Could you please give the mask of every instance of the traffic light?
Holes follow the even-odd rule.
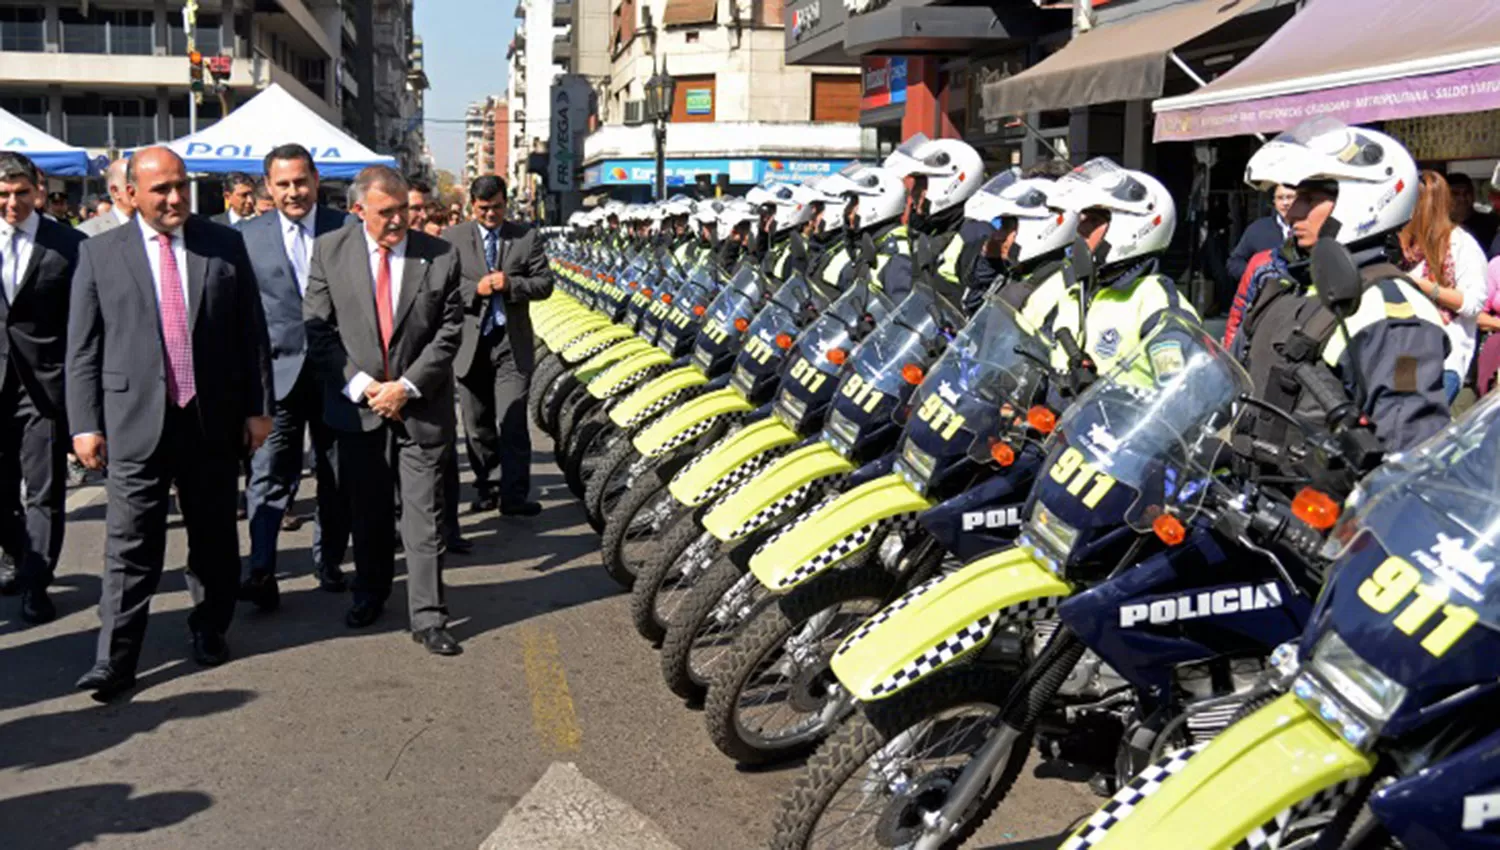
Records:
[[[203,57],[200,51],[194,50],[187,55],[190,63],[190,87],[193,92],[202,92],[204,88],[204,72]]]

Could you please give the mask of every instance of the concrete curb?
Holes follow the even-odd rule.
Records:
[[[574,764],[555,762],[506,815],[497,828],[481,845],[479,850],[679,850],[657,826],[632,807],[582,775]]]

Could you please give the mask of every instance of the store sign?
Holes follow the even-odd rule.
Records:
[[[970,65],[967,76],[967,112],[972,126],[983,113],[983,92],[986,85],[1002,81],[1024,70],[1025,64],[1025,53],[1017,51],[975,62]],[[987,135],[997,134],[1002,128],[1002,122],[997,119],[984,119],[983,132]]]
[[[866,111],[893,104],[905,103],[908,80],[908,60],[904,57],[863,57],[862,62],[862,93],[860,109]]]
[[[792,36],[795,40],[815,28],[821,19],[822,11],[821,0],[814,0],[804,6],[791,10],[791,26]]]
[[[799,181],[815,176],[825,176],[836,172],[848,164],[849,160],[707,159],[668,159],[665,163],[667,183],[691,183],[697,175],[704,174],[712,178],[725,173],[733,185],[755,185],[772,176]],[[654,185],[656,172],[654,161],[647,159],[630,160],[607,160],[585,171],[584,187]]]
[[[685,110],[687,115],[713,115],[713,88],[694,88],[685,90]]]
[[[551,90],[551,123],[547,162],[545,169],[548,188],[553,192],[573,191],[577,188],[575,175],[581,160],[582,141],[587,131],[590,88],[588,80],[580,75],[565,75],[554,81]]]

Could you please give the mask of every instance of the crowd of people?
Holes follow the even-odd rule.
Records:
[[[94,663],[77,685],[106,700],[133,688],[150,604],[164,567],[167,520],[173,494],[187,532],[191,654],[200,665],[220,665],[230,657],[226,637],[238,600],[268,612],[279,607],[277,540],[303,471],[309,441],[317,486],[312,569],[323,591],[352,593],[345,624],[362,629],[379,619],[391,591],[398,538],[406,557],[410,635],[433,655],[462,651],[449,629],[441,575],[446,554],[470,548],[458,531],[457,400],[463,403],[467,452],[478,495],[470,510],[525,517],[541,512],[530,496],[525,377],[534,359],[528,302],[550,296],[552,283],[539,240],[529,227],[505,219],[506,186],[498,176],[479,177],[469,189],[470,221],[439,205],[430,187],[381,165],[361,170],[347,190],[348,213],[321,202],[318,171],[310,151],[291,143],[269,152],[261,176],[230,175],[224,184],[225,211],[212,219],[191,213],[189,176],[183,160],[166,147],[144,148],[107,169],[108,200],[77,226],[27,156],[0,151],[0,544],[11,563],[0,569],[0,592],[19,595],[21,619],[36,625],[57,616],[48,592],[63,544],[68,453],[103,476],[108,497],[98,645]],[[250,531],[250,556],[241,564],[235,518],[242,480]],[[347,581],[340,566],[352,539],[354,577]]]

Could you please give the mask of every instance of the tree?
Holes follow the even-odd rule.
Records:
[[[456,176],[451,171],[444,169],[438,169],[435,190],[445,209],[455,203],[462,206],[466,200],[466,189],[458,185]]]

